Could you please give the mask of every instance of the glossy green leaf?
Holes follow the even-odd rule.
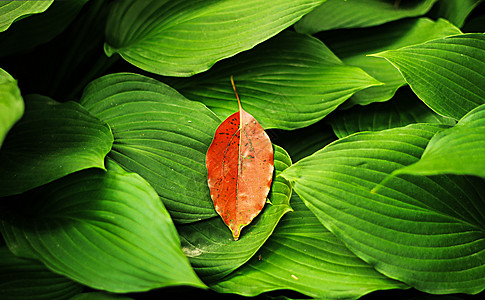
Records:
[[[288,182],[277,175],[291,164],[291,160],[286,151],[278,146],[274,146],[274,157],[275,175],[268,198],[270,202],[266,204],[261,213],[253,220],[251,224],[244,228],[238,241],[234,241],[232,234],[219,216],[206,220],[177,227],[182,241],[183,251],[200,277],[206,282],[213,282],[223,277],[242,265],[251,258],[271,234],[282,216],[291,210],[289,203],[291,188]]]
[[[374,55],[384,58],[393,64],[401,73],[418,97],[433,110],[440,114],[458,119],[462,117],[475,107],[485,103],[485,34],[465,34],[433,40],[422,44],[384,52]]]
[[[207,171],[205,163],[206,153],[220,120],[201,103],[188,100],[171,88],[153,79],[140,75],[125,73],[119,73],[102,77],[90,83],[85,90],[81,102],[87,110],[109,124],[113,132],[115,141],[109,156],[126,169],[138,173],[153,186],[176,222],[188,223],[216,216],[207,182]]]
[[[33,14],[44,12],[55,0],[47,0],[45,1],[0,1],[0,32],[7,30],[11,24],[19,18]]]
[[[116,292],[144,291],[165,286],[180,285],[204,286],[196,276],[187,259],[182,253],[177,232],[170,217],[153,188],[137,174],[124,172],[118,167],[108,171],[93,169],[72,174],[24,195],[9,207],[3,208],[0,223],[0,229],[9,247],[15,254],[40,260],[52,270],[93,288]]]
[[[13,24],[10,29],[0,34],[0,56],[4,56],[19,53],[49,41],[62,32],[72,21],[77,15],[87,0],[70,0],[68,1],[55,1],[44,13],[31,16]]]
[[[429,13],[435,18],[444,18],[448,20],[452,23],[461,28],[464,24],[468,16],[473,10],[476,7],[483,1],[481,0],[439,0]]]
[[[67,299],[81,292],[82,288],[80,285],[65,277],[52,272],[41,263],[34,260],[17,257],[6,247],[0,247],[0,295],[3,300],[21,300],[25,299],[38,300],[58,300]]]
[[[313,34],[318,32],[332,29],[376,26],[382,24],[392,21],[404,18],[423,15],[428,11],[437,0],[409,1],[368,0],[364,1],[331,0],[327,1],[305,16],[295,25],[295,29],[299,32],[309,34]]]
[[[312,37],[292,32],[283,32],[274,38],[248,51],[214,66],[211,70],[201,75],[175,81],[171,84],[185,96],[190,99],[202,102],[223,119],[238,110],[237,102],[229,80],[230,76],[234,75],[235,84],[244,109],[256,118],[265,129],[272,128],[286,129],[290,130],[307,126],[312,124],[323,118],[357,91],[380,83],[358,68],[343,64],[323,43]]]
[[[415,96],[409,88],[404,88],[399,90],[391,100],[384,103],[375,103],[365,106],[356,106],[348,110],[339,111],[328,119],[337,137],[342,138],[351,134],[363,131],[376,131],[409,125],[415,123],[437,123],[452,126],[457,123],[454,119],[441,116],[431,110],[421,101]]]
[[[379,273],[371,266],[367,264],[346,248],[344,244],[325,228],[307,207],[303,203],[295,193],[291,199],[291,205],[294,210],[283,217],[271,237],[248,263],[210,287],[220,293],[235,293],[247,296],[253,296],[270,291],[284,289],[293,290],[314,298],[331,299],[356,299],[365,294],[375,290],[379,290],[399,288],[408,288],[404,284],[390,279]]]
[[[26,110],[22,119],[14,126],[5,140],[0,152],[0,196],[17,194],[42,185],[77,171],[94,167],[104,169],[104,159],[112,146],[113,138],[109,127],[91,114],[78,104],[74,102],[58,103],[47,97],[36,95],[26,96]]]
[[[70,299],[73,300],[133,300],[133,298],[122,295],[106,293],[104,292],[90,292],[88,293],[83,293],[79,294],[72,298]]]
[[[7,72],[0,68],[0,149],[6,136],[6,135],[15,123],[22,117],[24,110],[24,103],[19,89],[15,80]]]
[[[391,99],[398,88],[406,84],[406,82],[401,74],[389,62],[368,55],[373,54],[387,50],[398,49],[406,46],[415,45],[434,39],[452,35],[461,34],[460,30],[446,20],[433,21],[426,18],[408,19],[371,28],[359,29],[344,32],[336,31],[322,34],[320,37],[327,45],[344,63],[362,68],[366,72],[385,84],[373,87],[358,92],[342,105],[347,108],[356,104],[365,105],[375,102],[382,102]]]
[[[419,161],[406,167],[394,171],[393,175],[405,174],[420,175],[454,174],[465,175],[472,175],[485,177],[485,104],[471,111],[460,120],[457,125],[452,128],[439,132],[431,139]]]
[[[432,293],[477,293],[485,289],[485,199],[484,180],[477,177],[453,176],[405,176],[391,178],[377,193],[370,191],[394,170],[417,161],[431,138],[445,127],[431,124],[413,124],[408,126],[376,132],[370,132],[354,134],[331,144],[311,156],[301,160],[283,172],[281,176],[291,181],[295,190],[307,206],[331,232],[335,234],[354,253],[386,276],[402,281],[420,290]]]
[[[124,0],[116,2],[107,22],[105,51],[109,56],[117,52],[130,63],[146,71],[169,76],[189,76],[209,69],[215,62],[251,48],[257,44],[273,36],[294,23],[325,0],[279,0],[268,2],[256,0],[239,1],[235,0],[190,0],[173,2],[167,1],[140,1]]]

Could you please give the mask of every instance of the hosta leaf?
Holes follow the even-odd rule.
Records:
[[[457,26],[461,28],[463,25],[466,19],[473,9],[479,5],[482,0],[439,0],[430,12],[431,15],[435,18],[439,17],[444,18],[448,20]]]
[[[24,110],[24,103],[18,87],[16,82],[7,72],[0,68],[0,149],[2,145],[6,135],[15,123],[22,117]]]
[[[19,53],[28,49],[47,42],[62,32],[71,22],[77,15],[87,0],[71,0],[69,1],[53,1],[52,5],[44,13],[31,16],[19,22],[14,23],[10,29],[0,34],[0,43],[2,46],[0,49],[0,56],[4,56]]]
[[[364,294],[377,290],[400,288],[407,288],[404,284],[390,279],[379,273],[371,266],[367,264],[356,256],[339,240],[323,226],[313,214],[303,203],[296,194],[293,194],[290,203],[294,211],[285,215],[280,222],[270,238],[249,262],[210,287],[217,291],[225,293],[235,293],[247,296],[254,296],[264,292],[281,289],[287,289],[296,291],[312,297],[326,299],[356,299]]]
[[[450,176],[405,176],[391,178],[376,194],[370,191],[395,169],[412,163],[418,160],[432,136],[443,129],[443,125],[413,124],[408,126],[376,132],[358,133],[339,140],[285,170],[281,175],[292,182],[295,190],[307,206],[327,228],[348,246],[351,251],[387,276],[404,282],[420,290],[432,293],[477,293],[485,288],[485,214],[485,200],[484,181],[479,177]]]
[[[265,204],[272,181],[274,168],[273,161],[273,147],[268,136],[257,120],[242,108],[232,77],[231,82],[234,88],[240,110],[230,116],[219,125],[215,133],[214,138],[207,152],[206,161],[208,172],[208,184],[211,191],[211,197],[217,212],[231,231],[235,241],[239,238],[242,228],[250,224],[253,219],[260,213]]]
[[[473,110],[462,118],[456,126],[438,133],[431,139],[419,161],[409,166],[394,171],[392,175],[404,174],[423,175],[450,174],[473,175],[485,177],[485,104]]]
[[[7,30],[12,23],[21,17],[43,12],[55,1],[53,0],[48,0],[44,1],[4,1],[0,2],[0,32]]]
[[[182,253],[178,236],[170,217],[153,188],[137,174],[124,172],[119,167],[108,171],[93,169],[72,174],[57,181],[26,194],[22,199],[17,199],[15,206],[2,212],[0,227],[9,247],[15,254],[39,259],[51,269],[93,288],[116,292],[142,291],[172,285],[182,285],[203,286],[191,268],[187,259]]]
[[[348,30],[344,33],[340,31],[335,31],[321,34],[320,38],[324,41],[327,45],[344,63],[362,68],[366,72],[385,84],[373,87],[357,92],[342,106],[349,107],[356,104],[365,105],[374,102],[381,102],[386,101],[392,98],[397,89],[407,83],[400,73],[389,62],[368,55],[384,51],[422,43],[434,39],[452,35],[461,34],[460,30],[446,20],[433,21],[426,18],[408,19],[371,28]]]
[[[408,17],[424,15],[432,6],[438,0],[407,1],[369,0],[363,1],[327,0],[327,1],[305,16],[295,25],[295,29],[299,32],[309,34],[313,34],[318,32],[332,29],[362,27],[369,27]]]
[[[229,80],[230,76],[234,76],[243,107],[260,122],[264,129],[273,128],[286,129],[290,130],[307,126],[312,124],[323,118],[357,91],[380,83],[358,68],[343,64],[323,43],[312,37],[292,32],[283,32],[274,38],[248,51],[214,66],[211,70],[203,74],[187,79],[181,79],[171,84],[185,96],[190,99],[199,101],[205,104],[221,118],[226,118],[238,109]]]
[[[331,125],[337,137],[341,138],[357,132],[366,131],[376,131],[408,125],[414,123],[439,123],[451,126],[457,124],[454,119],[441,116],[431,110],[411,92],[409,88],[402,89],[389,101],[385,103],[374,103],[367,106],[356,106],[348,110],[338,112],[330,117],[328,121]]]
[[[298,20],[325,0],[280,0],[268,2],[256,0],[241,1],[231,0],[191,1],[187,0],[174,2],[166,1],[137,1],[125,0],[115,3],[107,22],[105,51],[109,56],[117,52],[127,61],[144,70],[163,75],[174,76],[189,76],[207,70],[217,61],[253,47],[257,44],[275,35]]]
[[[83,293],[79,294],[74,297],[73,297],[69,300],[133,300],[133,298],[122,295],[114,294],[99,292],[90,292],[88,293]]]
[[[277,175],[291,164],[291,160],[285,150],[274,145],[274,155],[275,177],[273,181],[269,197],[271,203],[267,203],[262,211],[242,233],[238,241],[234,241],[231,233],[219,216],[214,218],[177,227],[181,236],[183,250],[199,276],[206,282],[212,282],[221,278],[242,265],[251,258],[271,234],[281,217],[290,210],[289,199],[291,195],[291,188],[286,180]]]
[[[375,55],[385,58],[397,68],[419,98],[427,105],[438,113],[447,116],[459,119],[471,110],[485,102],[485,34],[466,34],[429,41],[423,44],[383,52]]]
[[[216,216],[207,183],[207,170],[205,164],[206,153],[220,120],[201,103],[188,100],[171,88],[153,79],[139,75],[126,73],[120,73],[102,77],[90,83],[85,90],[80,103],[90,112],[109,124],[113,132],[115,141],[109,156],[126,169],[138,173],[153,186],[162,199],[175,221],[187,223]]]
[[[7,300],[17,300],[26,299],[39,300],[43,299],[48,300],[55,300],[68,299],[74,295],[80,293],[82,289],[80,285],[65,277],[57,274],[49,270],[41,263],[34,260],[17,257],[6,247],[0,247],[0,294],[2,299]]]
[[[92,115],[77,103],[73,102],[59,103],[47,97],[36,95],[26,96],[26,110],[24,116],[12,129],[6,139],[0,151],[0,196],[17,194],[42,185],[74,172],[85,169],[95,167],[104,169],[104,158],[110,150],[113,141],[113,137],[108,126]]]

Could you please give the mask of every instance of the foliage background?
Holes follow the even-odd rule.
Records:
[[[1,1],[0,11],[0,296],[6,299],[146,299],[207,296],[217,299],[302,299],[374,299],[381,296],[399,299],[481,299],[485,285],[485,66],[485,7],[481,0],[358,0],[196,1],[71,0],[67,1]],[[236,243],[213,208],[206,183],[205,154],[218,123],[238,109],[229,79],[233,74],[244,108],[266,128],[275,148],[275,175],[267,205]]]

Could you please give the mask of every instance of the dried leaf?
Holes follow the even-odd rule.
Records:
[[[264,206],[270,187],[274,168],[273,161],[273,148],[269,137],[255,118],[242,109],[232,76],[231,80],[239,105],[239,111],[233,114],[223,121],[216,131],[213,141],[209,148],[206,159],[206,163],[208,171],[208,183],[215,208],[218,213],[232,232],[234,240],[238,240],[242,228],[247,225],[257,216]]]

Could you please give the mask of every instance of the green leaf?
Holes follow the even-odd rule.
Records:
[[[67,299],[81,292],[82,289],[80,285],[65,277],[54,273],[46,268],[42,263],[33,260],[21,258],[16,256],[5,247],[0,247],[0,294],[2,299],[7,300],[17,300],[26,299],[39,300],[43,299],[48,300],[56,300]]]
[[[327,1],[305,16],[295,25],[295,29],[299,32],[307,34],[311,34],[332,29],[363,27],[368,27],[383,24],[392,21],[404,18],[423,15],[428,11],[437,0],[409,1],[368,0],[364,1],[328,0]]]
[[[55,0],[47,0],[45,1],[4,1],[0,2],[0,32],[7,30],[12,23],[18,19],[29,15],[44,12]]]
[[[274,150],[275,177],[272,183],[269,198],[270,203],[266,203],[261,213],[253,220],[251,224],[244,228],[238,241],[234,241],[230,231],[219,216],[206,220],[177,227],[181,238],[183,250],[199,276],[206,282],[213,282],[223,277],[242,265],[251,258],[271,234],[282,216],[293,209],[288,205],[291,194],[291,187],[286,180],[277,175],[291,164],[291,160],[285,150],[275,145]]]
[[[182,253],[177,232],[170,217],[153,188],[137,174],[124,172],[115,167],[115,171],[92,169],[72,174],[24,195],[3,212],[0,222],[0,229],[9,247],[16,255],[34,258],[43,262],[48,268],[93,288],[116,292],[144,291],[165,286],[180,285],[204,286],[196,276],[187,259]]]
[[[434,18],[438,18],[440,17],[448,20],[452,23],[461,28],[464,25],[465,21],[474,8],[478,6],[483,0],[439,0],[429,13]]]
[[[59,103],[47,97],[36,95],[26,96],[26,110],[24,116],[12,129],[6,139],[0,153],[0,196],[17,194],[42,185],[77,171],[94,167],[104,169],[104,158],[111,148],[113,137],[108,126],[92,115],[77,103],[73,102]]]
[[[62,32],[73,20],[77,15],[87,0],[71,0],[69,1],[53,1],[52,5],[45,12],[41,14],[34,15],[19,22],[12,24],[11,29],[0,34],[0,43],[2,46],[0,49],[0,56],[5,56],[19,53],[49,41]]]
[[[358,92],[342,105],[347,108],[356,104],[365,105],[374,102],[382,102],[391,99],[398,88],[406,84],[406,82],[400,73],[389,62],[369,55],[387,50],[398,49],[403,47],[422,43],[434,39],[452,35],[461,34],[460,30],[446,20],[433,21],[426,18],[421,18],[417,19],[408,19],[371,28],[348,30],[344,32],[336,31],[322,34],[320,37],[335,54],[346,64],[359,67],[372,76],[384,84],[379,86],[372,87]]]
[[[406,167],[394,171],[392,175],[406,174],[419,175],[428,175],[447,174],[470,175],[485,177],[485,104],[471,111],[460,120],[457,125],[452,128],[439,132],[431,139],[419,161]]]
[[[137,1],[126,0],[115,2],[107,22],[105,51],[109,56],[117,52],[130,63],[146,71],[169,76],[189,76],[209,69],[215,62],[249,49],[273,36],[294,23],[325,0],[279,0],[268,2],[256,0],[239,1],[235,0],[197,0],[186,0],[174,2],[166,1]]]
[[[376,194],[370,191],[389,174],[400,167],[416,162],[420,157],[429,141],[443,126],[424,124],[413,124],[408,126],[376,132],[358,133],[339,140],[288,168],[280,175],[292,182],[295,190],[307,206],[331,232],[335,234],[354,253],[386,276],[402,281],[417,289],[431,293],[479,293],[485,286],[485,221],[483,212],[485,208],[484,180],[477,177],[453,176],[405,176],[392,178]]]
[[[418,97],[433,110],[440,114],[458,119],[462,117],[475,107],[485,103],[485,34],[465,34],[433,40],[422,44],[384,52],[374,55],[384,58],[393,64],[401,73]]]
[[[133,298],[128,297],[121,295],[113,294],[102,292],[90,292],[88,293],[82,293],[77,295],[70,299],[71,300],[133,300]]]
[[[19,89],[15,80],[7,72],[0,68],[0,149],[6,136],[6,135],[15,123],[22,117],[24,110],[24,103]]]
[[[395,96],[391,100],[384,103],[375,103],[365,106],[356,106],[348,110],[342,111],[338,111],[327,120],[331,125],[337,137],[341,138],[357,132],[366,131],[378,131],[408,125],[414,123],[438,123],[453,126],[457,122],[453,119],[441,116],[431,110],[421,101],[414,95],[410,89],[400,89]]]
[[[335,109],[355,92],[380,83],[358,68],[343,64],[323,43],[312,37],[292,32],[283,32],[274,38],[248,51],[214,66],[211,70],[203,74],[187,79],[176,80],[171,84],[185,96],[190,99],[202,102],[223,119],[239,109],[229,78],[234,75],[236,87],[244,109],[256,118],[265,129],[272,128],[286,129],[290,130],[305,127],[318,121]]]
[[[347,249],[344,244],[325,228],[307,207],[303,203],[295,193],[291,199],[291,205],[294,211],[285,215],[280,222],[270,238],[249,262],[210,287],[220,293],[235,293],[247,296],[254,296],[265,292],[282,289],[293,290],[311,297],[327,299],[355,299],[372,291],[407,287],[403,284],[386,277],[360,259]]]
[[[205,163],[206,153],[220,120],[201,103],[188,100],[171,88],[153,79],[140,75],[125,73],[106,75],[90,83],[85,89],[81,103],[87,110],[109,124],[114,134],[114,143],[109,156],[124,168],[139,174],[153,186],[176,222],[188,223],[216,216],[207,182],[207,171]]]

